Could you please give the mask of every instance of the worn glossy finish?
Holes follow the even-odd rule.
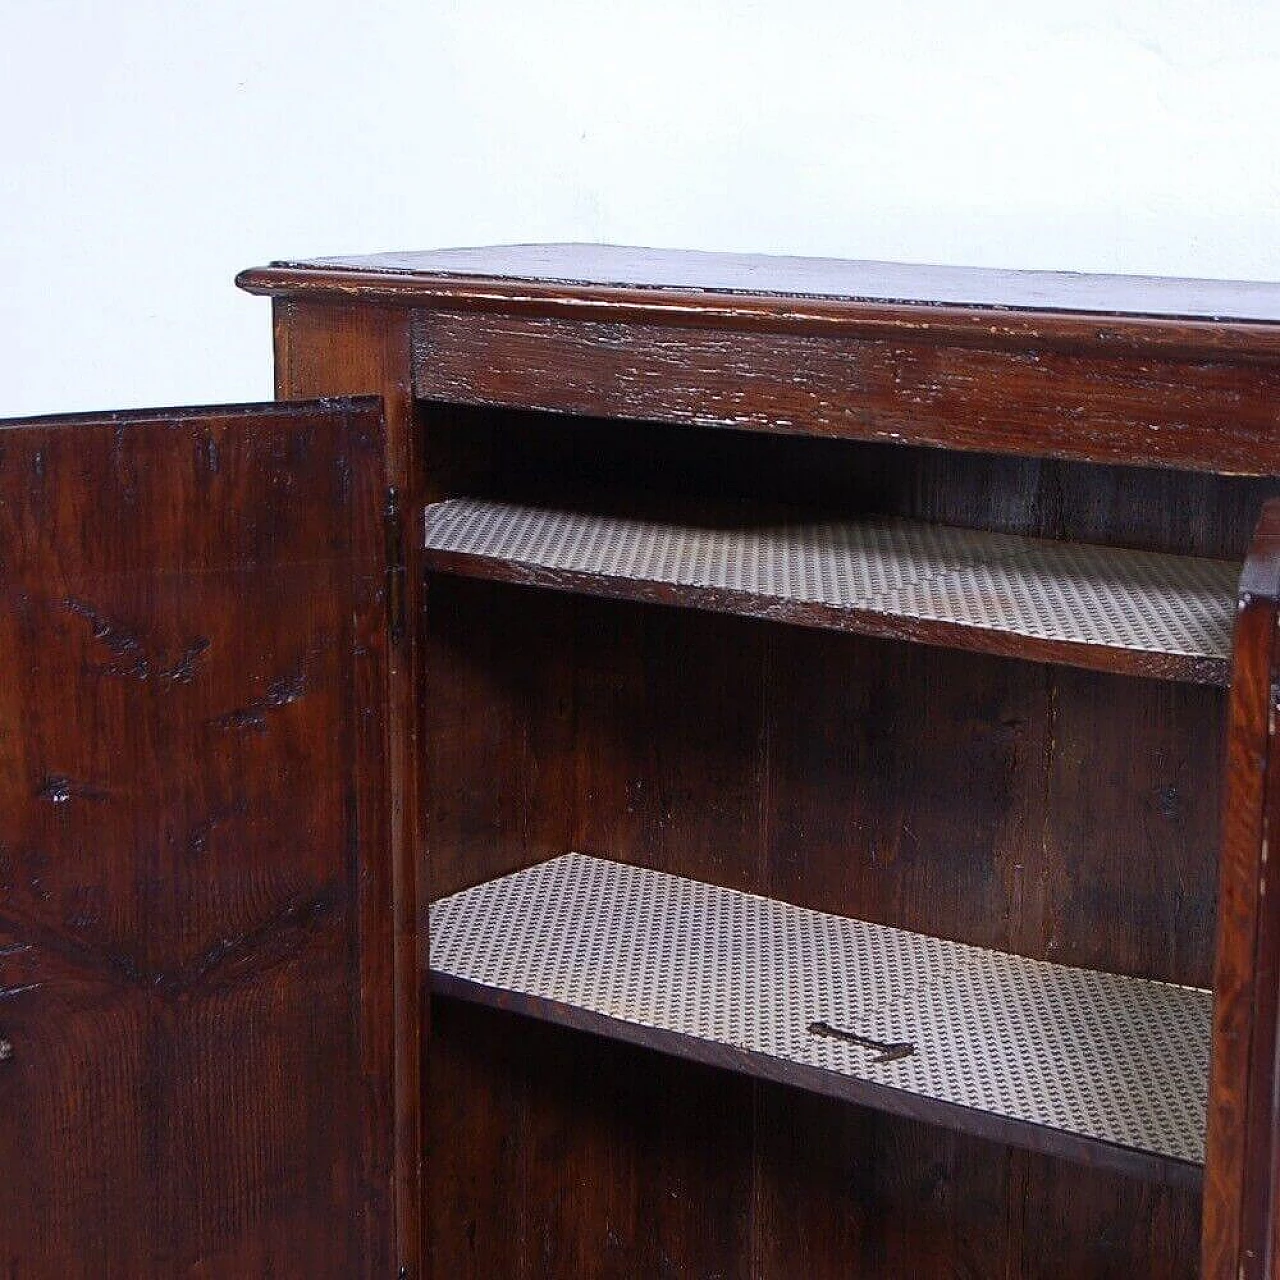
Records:
[[[27,421],[0,428],[0,980],[0,1273],[17,1278],[227,1276],[385,1277],[392,1274],[392,956],[383,581],[384,444],[381,407],[369,401]]]
[[[924,299],[934,304],[1012,310],[1203,319],[1280,321],[1280,283],[1123,276],[1044,271],[1028,271],[791,256],[642,248],[602,244],[551,243],[478,247],[338,257],[278,264],[282,268],[340,270],[450,278],[504,279],[514,282],[570,285],[580,289],[623,288],[651,289],[658,293],[770,295],[875,302],[909,302]]]

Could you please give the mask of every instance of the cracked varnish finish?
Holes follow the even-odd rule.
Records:
[[[0,1165],[0,1272],[11,1277],[389,1276],[391,994],[384,748],[381,501],[385,491],[381,411],[367,402],[19,423],[0,431],[0,907]]]

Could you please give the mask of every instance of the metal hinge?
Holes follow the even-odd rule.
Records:
[[[384,512],[386,565],[386,579],[385,592],[388,634],[392,645],[399,645],[405,630],[405,590],[406,572],[403,519],[399,492],[395,486],[388,488]]]

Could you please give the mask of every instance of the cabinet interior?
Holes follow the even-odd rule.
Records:
[[[420,696],[426,819],[420,898],[429,903],[572,852],[1033,960],[1205,989],[1212,981],[1225,688],[1175,663],[1156,676],[929,643],[702,609],[693,591],[672,605],[441,570],[426,553]],[[485,1007],[442,995],[433,1000],[424,1093],[429,1247],[437,1274],[838,1274],[1193,1274],[1200,1194],[1183,1161],[1118,1159],[1105,1144],[1056,1144],[1052,1135],[911,1117],[702,1061],[510,1012],[520,1004],[501,991]],[[1240,563],[1267,487],[1258,479],[421,403],[416,410],[429,503],[464,498],[591,513],[630,512],[700,528],[793,515],[829,520],[902,519],[996,533]]]

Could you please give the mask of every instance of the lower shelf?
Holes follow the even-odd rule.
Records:
[[[435,991],[1088,1163],[1160,1181],[1196,1185],[1201,1180],[1211,1026],[1210,991],[1040,962],[822,912],[573,852],[437,901],[430,907],[430,972]]]

